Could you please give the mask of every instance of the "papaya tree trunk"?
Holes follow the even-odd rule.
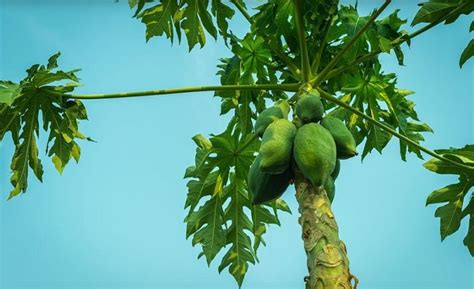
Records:
[[[299,222],[302,227],[302,236],[307,257],[307,264],[309,276],[305,277],[306,289],[356,289],[358,281],[357,278],[350,273],[348,258],[345,245],[339,238],[338,227],[333,213],[331,209],[331,204],[323,187],[315,187],[299,173],[296,173],[295,179],[296,193],[296,197],[299,204],[299,209],[300,215]]]

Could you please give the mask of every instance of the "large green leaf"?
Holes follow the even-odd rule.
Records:
[[[431,204],[446,203],[436,210],[435,216],[440,218],[440,232],[442,240],[459,230],[463,218],[469,216],[469,225],[467,234],[464,240],[464,244],[469,250],[472,256],[474,256],[474,240],[473,236],[474,214],[474,199],[471,194],[470,200],[467,200],[469,193],[474,185],[474,145],[468,145],[460,149],[450,149],[436,150],[437,153],[445,157],[467,166],[468,167],[460,167],[448,162],[437,159],[432,159],[424,164],[425,168],[439,174],[448,174],[457,175],[459,179],[458,183],[452,184],[434,191],[428,196],[427,205]],[[468,204],[463,208],[464,203]]]
[[[44,131],[49,132],[46,149],[47,155],[51,157],[56,168],[61,174],[71,157],[78,161],[80,156],[80,148],[74,139],[88,139],[78,131],[78,120],[86,119],[87,115],[84,107],[80,101],[63,99],[62,94],[71,92],[78,84],[78,79],[74,73],[78,70],[68,71],[58,70],[57,60],[61,54],[57,53],[50,58],[47,65],[34,65],[27,70],[27,75],[18,85],[12,82],[2,81],[3,86],[0,90],[0,95],[4,101],[0,106],[0,119],[3,125],[0,130],[0,141],[3,141],[6,133],[10,131],[15,148],[11,164],[12,175],[11,180],[13,187],[8,198],[12,198],[27,190],[28,184],[28,178],[30,169],[38,179],[42,182],[43,168],[39,155],[39,150],[37,141],[40,131],[40,116],[42,116],[41,122]]]
[[[250,264],[257,262],[257,250],[260,244],[264,243],[263,236],[269,224],[279,224],[277,210],[289,211],[288,206],[281,200],[276,201],[259,206],[252,205],[247,187],[247,176],[249,168],[259,147],[259,142],[251,133],[242,135],[239,131],[237,122],[220,135],[212,136],[209,140],[198,134],[193,138],[197,145],[195,163],[186,170],[185,178],[191,178],[188,182],[188,192],[185,207],[189,209],[185,222],[187,223],[186,236],[191,237],[193,245],[201,245],[202,251],[198,257],[205,256],[209,265],[220,251],[226,251],[219,266],[219,272],[228,267],[230,272],[237,282],[241,285]]]

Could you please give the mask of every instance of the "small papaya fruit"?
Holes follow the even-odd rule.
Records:
[[[297,130],[295,126],[291,121],[284,119],[278,119],[269,125],[265,131],[262,138],[262,143],[259,152],[261,156],[260,169],[264,172],[272,174],[282,174],[289,166],[291,158],[291,154],[294,140]]]
[[[270,174],[260,171],[260,165],[261,157],[259,154],[255,159],[250,168],[248,175],[248,184],[249,190],[252,196],[252,202],[256,205],[279,198],[286,190],[288,188],[291,178],[291,168],[289,167],[284,173],[280,174]]]
[[[287,101],[282,100],[277,102],[276,102],[274,106],[268,108],[262,111],[257,118],[255,125],[255,131],[258,136],[262,137],[267,127],[274,121],[278,119],[287,119],[290,107]]]
[[[335,195],[335,184],[334,179],[330,176],[327,180],[324,186],[324,188],[329,199],[331,203],[333,202]]]
[[[303,123],[316,122],[320,121],[322,119],[324,112],[324,107],[322,102],[318,91],[313,89],[308,92],[302,94],[296,104],[296,113],[298,117]]]
[[[332,173],[331,174],[331,178],[332,176],[333,180],[336,180],[339,174],[340,170],[340,160],[338,159],[337,158],[335,167],[334,169]]]
[[[334,170],[336,163],[336,145],[329,131],[319,124],[310,123],[304,125],[298,129],[295,139],[293,152],[295,161],[298,167],[304,176],[311,181],[313,185],[318,187],[325,184],[330,175]]]
[[[321,125],[329,131],[333,137],[335,141],[337,149],[337,158],[341,159],[345,159],[350,158],[357,155],[356,148],[356,143],[354,138],[351,133],[342,120],[334,117],[326,117],[321,121]]]

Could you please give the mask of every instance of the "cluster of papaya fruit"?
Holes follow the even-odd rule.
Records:
[[[261,112],[255,123],[255,133],[262,138],[262,143],[258,154],[250,168],[248,176],[249,189],[253,196],[253,204],[259,204],[276,199],[284,193],[293,179],[293,171],[295,167],[316,187],[324,186],[330,200],[334,200],[335,186],[334,182],[340,172],[340,159],[346,159],[357,155],[356,148],[356,143],[351,133],[340,119],[328,116],[324,117],[324,106],[317,90],[311,89],[300,94],[294,107],[295,116],[292,121],[288,120],[288,115],[290,111],[290,104],[285,100],[277,101],[274,105]]]

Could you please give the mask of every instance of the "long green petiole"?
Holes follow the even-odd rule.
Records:
[[[319,84],[323,82],[328,74],[334,66],[338,64],[341,59],[344,55],[355,43],[366,31],[373,23],[376,19],[385,9],[391,2],[391,0],[386,0],[384,4],[378,9],[374,13],[365,24],[339,52],[317,76],[316,78],[311,80],[311,84],[314,86],[319,86]]]
[[[301,63],[301,68],[303,76],[303,82],[308,82],[311,78],[311,65],[308,52],[304,25],[303,4],[303,0],[294,0],[295,4],[295,20],[299,45],[300,45]]]
[[[125,98],[149,96],[188,93],[195,92],[218,91],[238,91],[261,90],[287,91],[296,92],[300,86],[299,82],[290,84],[267,84],[245,85],[231,85],[209,86],[186,87],[184,88],[168,89],[144,91],[118,93],[104,94],[64,94],[49,90],[43,90],[52,94],[60,95],[66,98],[79,99],[104,99]]]
[[[315,74],[317,74],[319,70],[320,65],[322,56],[325,48],[326,48],[328,35],[329,35],[329,31],[331,27],[332,21],[332,16],[325,24],[323,35],[322,39],[321,39],[319,48],[315,56],[311,65],[311,71]]]
[[[326,100],[336,104],[366,120],[376,126],[388,132],[398,138],[404,141],[408,144],[419,149],[424,152],[438,159],[456,166],[464,169],[473,170],[474,172],[474,167],[465,165],[452,160],[440,155],[433,151],[425,147],[420,145],[409,138],[399,133],[395,130],[390,127],[367,115],[357,109],[333,96],[327,92],[322,89],[318,87],[317,89],[320,93],[322,98]]]
[[[239,1],[235,0],[230,0],[230,1],[241,13],[248,21],[249,22],[252,24],[253,21],[252,20],[251,16],[246,9]]]

